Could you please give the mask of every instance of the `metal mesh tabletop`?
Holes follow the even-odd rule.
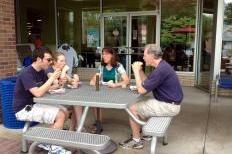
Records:
[[[25,139],[35,141],[42,143],[46,143],[58,145],[62,145],[70,147],[77,147],[91,149],[96,150],[100,150],[106,147],[110,140],[110,137],[103,135],[94,134],[75,132],[62,130],[58,130],[49,128],[36,127],[31,129],[30,129],[25,133],[23,135]]]
[[[86,84],[82,84],[80,88],[76,89],[66,89],[66,92],[63,94],[47,94],[44,96],[40,98],[34,98],[34,101],[38,103],[51,104],[75,105],[90,106],[94,107],[113,108],[124,109],[129,105],[127,104],[133,103],[139,100],[140,96],[139,94],[129,90],[130,89],[114,88],[110,88],[106,86],[100,86],[100,90],[98,91],[95,90],[95,86],[91,86]]]

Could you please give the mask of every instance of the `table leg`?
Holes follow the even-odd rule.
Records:
[[[126,111],[133,120],[137,123],[143,126],[144,125],[147,123],[139,119],[127,108],[125,109]]]
[[[81,118],[79,122],[77,120],[78,125],[77,132],[81,132],[82,129],[87,115],[89,108],[87,105],[85,108],[84,106],[84,110],[82,114]]]
[[[97,117],[96,124],[96,134],[101,134],[102,126],[100,118],[100,108],[97,108],[97,115],[96,119]]]

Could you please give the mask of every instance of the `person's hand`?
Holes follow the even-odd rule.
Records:
[[[108,87],[113,88],[117,87],[115,83],[108,83]]]
[[[132,66],[133,72],[139,72],[142,68],[143,63],[139,61],[137,61],[133,63]]]
[[[60,70],[56,70],[52,73],[51,78],[53,78],[53,80],[58,79],[60,77],[61,73],[61,71]]]
[[[65,65],[62,70],[61,74],[61,78],[64,78],[66,75],[66,73],[69,69],[70,68],[66,65]]]
[[[80,80],[78,75],[76,73],[75,75],[74,73],[73,78],[76,82],[79,82]]]
[[[91,86],[95,86],[95,82],[92,80],[91,79],[90,84]]]
[[[66,84],[68,80],[67,77],[62,77],[64,78],[60,78],[60,80],[59,80],[61,85],[62,85]]]

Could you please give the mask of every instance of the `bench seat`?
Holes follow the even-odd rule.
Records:
[[[87,149],[96,151],[105,149],[106,148],[110,141],[110,137],[109,137],[105,135],[92,134],[88,133],[77,132],[62,130],[48,128],[40,127],[33,127],[35,128],[31,128],[23,134],[23,139],[25,140],[34,141],[34,143],[30,146],[29,153],[33,153],[34,147],[41,143],[44,143],[69,147],[81,149]]]
[[[146,135],[152,136],[152,139],[150,152],[151,154],[155,154],[156,145],[157,139],[157,137],[162,137],[164,138],[163,143],[163,145],[167,145],[167,137],[166,132],[171,122],[172,118],[173,117],[151,117],[143,127],[142,130],[143,130],[143,134]]]
[[[151,117],[143,128],[143,133],[146,135],[161,137],[163,137],[164,136],[167,129],[171,122],[172,118],[173,117],[152,117],[152,119]]]

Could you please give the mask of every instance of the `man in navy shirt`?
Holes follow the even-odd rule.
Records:
[[[33,56],[33,63],[29,66],[24,69],[19,75],[17,79],[16,84],[14,95],[14,109],[17,120],[28,121],[36,121],[42,123],[53,124],[52,128],[62,129],[65,119],[65,109],[57,106],[53,106],[41,104],[37,104],[33,102],[33,97],[40,97],[44,95],[48,91],[52,84],[54,80],[60,76],[61,72],[60,70],[55,71],[52,76],[48,80],[44,70],[46,70],[52,61],[52,54],[50,50],[46,48],[39,48],[34,51]]]
[[[177,115],[180,111],[180,104],[183,98],[183,94],[182,89],[177,76],[173,69],[166,61],[162,60],[162,54],[161,48],[154,44],[149,44],[145,46],[143,59],[144,59],[146,66],[151,66],[155,68],[147,77],[142,70],[142,62],[137,62],[133,63],[132,68],[135,76],[136,86],[139,94],[145,94],[151,92],[153,93],[154,98],[135,103],[130,107],[130,111],[138,118],[146,119],[153,116],[173,116]],[[132,131],[132,138],[120,143],[119,142],[120,146],[125,148],[142,149],[144,146],[141,140],[140,131],[140,125],[138,124],[130,118],[129,120]]]

